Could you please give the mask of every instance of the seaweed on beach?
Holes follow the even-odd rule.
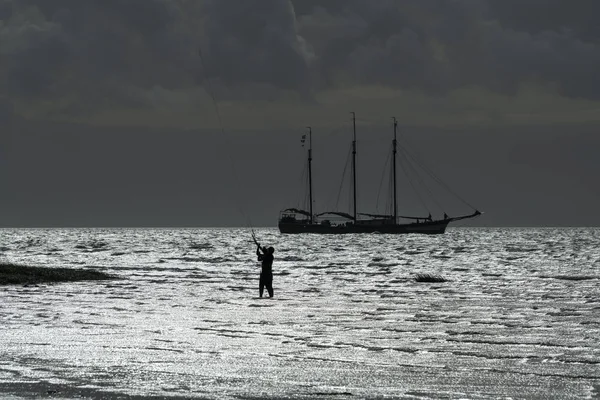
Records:
[[[447,282],[447,279],[440,275],[431,274],[427,273],[419,273],[414,278],[416,282],[433,283],[438,283]]]
[[[0,285],[36,284],[43,283],[53,283],[103,280],[116,279],[114,276],[98,271],[90,269],[54,268],[48,267],[36,267],[20,265],[6,262],[0,263]]]
[[[573,276],[563,275],[560,275],[556,276],[552,276],[552,278],[560,280],[579,281],[590,280],[592,280],[596,278],[592,276]]]

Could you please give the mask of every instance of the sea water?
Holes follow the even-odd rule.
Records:
[[[87,398],[91,399],[182,398],[236,399],[277,398],[299,399],[386,398],[425,399],[494,399],[498,398],[565,399],[598,398],[600,390],[600,229],[482,229],[455,228],[440,236],[402,235],[280,235],[276,229],[256,229],[260,243],[275,247],[274,298],[258,298],[259,265],[249,229],[0,229],[2,260],[23,265],[101,270],[121,278],[109,281],[9,286],[0,287],[0,398]],[[418,274],[434,274],[445,278],[447,282],[430,283],[414,280]]]

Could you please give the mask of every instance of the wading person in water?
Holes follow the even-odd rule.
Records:
[[[263,296],[264,288],[266,287],[269,294],[269,297],[273,297],[273,291],[272,282],[273,278],[272,273],[272,266],[274,259],[274,247],[265,248],[267,247],[262,247],[257,243],[257,248],[256,252],[258,260],[262,262],[260,278],[259,285],[259,294],[261,298]]]

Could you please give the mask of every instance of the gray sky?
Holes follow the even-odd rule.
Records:
[[[360,208],[367,212],[381,207],[377,200],[391,135],[390,116],[398,117],[402,137],[445,182],[469,202],[487,213],[471,224],[489,226],[600,225],[600,190],[597,183],[600,116],[600,2],[593,0],[328,0],[0,0],[0,226],[199,226],[240,225],[275,226],[279,209],[299,204],[304,153],[299,141],[307,125],[314,126],[316,211],[334,206],[351,137],[350,110],[358,115]],[[408,212],[423,213],[419,200],[402,185],[399,206]],[[438,199],[450,214],[471,211],[441,192]],[[218,100],[224,131],[220,127],[208,87]]]

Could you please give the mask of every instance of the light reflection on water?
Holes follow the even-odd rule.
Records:
[[[68,397],[83,393],[89,398],[104,398],[102,392],[147,396],[171,396],[206,398],[347,398],[403,397],[408,398],[580,398],[599,394],[600,381],[600,229],[464,229],[451,229],[446,235],[429,237],[408,235],[283,236],[273,229],[257,230],[260,241],[275,247],[275,299],[258,299],[258,267],[248,229],[129,229],[0,230],[5,260],[29,265],[100,269],[124,278],[118,281],[3,287],[0,296],[0,392],[25,396],[54,389]],[[416,283],[413,278],[418,273],[441,274],[449,281],[444,283]]]

